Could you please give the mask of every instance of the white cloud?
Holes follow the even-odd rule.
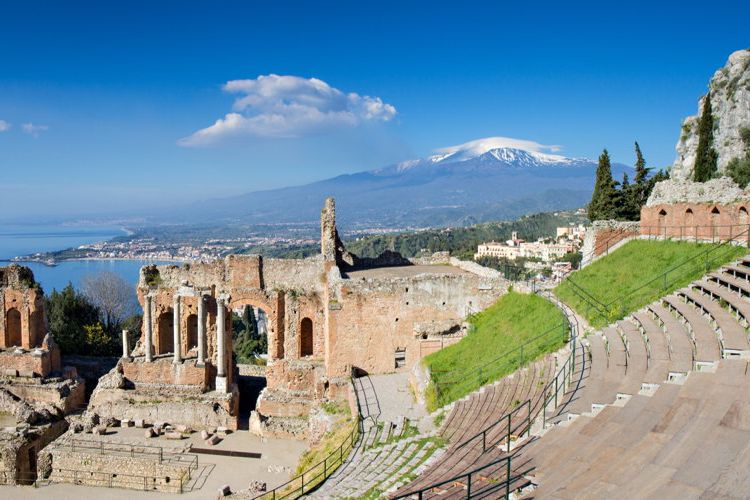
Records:
[[[3,120],[0,120],[0,132],[4,132],[10,129],[11,125],[11,124]]]
[[[48,130],[48,126],[44,125],[37,125],[30,123],[25,123],[21,125],[22,130],[26,133],[33,136],[33,137],[37,138],[41,132]]]
[[[443,148],[434,151],[440,154],[452,154],[458,152],[469,152],[478,155],[490,150],[500,148],[511,148],[540,153],[553,152],[559,152],[562,148],[558,145],[545,145],[529,140],[517,139],[499,136],[495,136],[471,141],[460,145]]]
[[[280,138],[297,137],[317,134],[331,129],[356,126],[367,121],[388,121],[396,115],[395,107],[382,101],[379,97],[362,96],[356,93],[345,93],[316,78],[307,79],[295,76],[281,76],[272,74],[245,80],[231,80],[222,87],[227,92],[238,95],[233,105],[233,111],[220,118],[212,125],[197,131],[189,136],[179,140],[179,144],[186,146],[201,146],[213,144],[229,137]]]

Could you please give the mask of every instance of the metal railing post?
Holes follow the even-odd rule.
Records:
[[[471,473],[468,473],[467,488],[467,498],[471,498]]]
[[[511,472],[511,456],[507,457],[506,468],[506,488],[505,499],[508,500],[510,499],[510,492]]]

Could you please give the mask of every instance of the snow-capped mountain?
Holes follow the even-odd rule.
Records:
[[[378,227],[447,226],[510,218],[532,213],[581,207],[589,201],[594,183],[596,163],[586,158],[570,158],[556,154],[557,146],[544,146],[528,141],[496,137],[477,140],[440,150],[425,158],[410,160],[373,170],[339,176],[305,185],[252,193],[193,205],[187,212],[193,220],[204,218],[260,223],[315,221],[324,197],[336,196],[338,217],[344,227]],[[632,176],[632,168],[614,163],[613,174],[617,180],[625,170]]]

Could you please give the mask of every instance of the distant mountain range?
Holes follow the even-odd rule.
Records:
[[[325,197],[335,196],[337,204],[337,220],[346,229],[382,227],[393,228],[456,226],[493,220],[510,219],[532,213],[576,208],[588,203],[594,184],[596,163],[586,158],[571,158],[514,147],[500,146],[490,138],[447,149],[439,154],[425,158],[407,161],[373,170],[340,176],[304,185],[256,192],[191,204],[174,212],[169,218],[181,222],[214,222],[253,224],[315,222]],[[625,171],[632,177],[632,167],[614,163],[613,175],[618,180]]]

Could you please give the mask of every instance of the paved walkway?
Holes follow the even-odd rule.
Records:
[[[417,403],[409,387],[409,372],[383,375],[371,375],[370,377],[376,393],[380,407],[380,415],[379,420],[384,421],[396,422],[402,416],[418,426],[421,433],[431,432],[434,426],[425,407]]]
[[[37,488],[26,486],[20,487],[0,486],[0,499],[18,499],[55,498],[60,500],[75,499],[120,499],[125,500],[134,498],[161,499],[195,498],[212,499],[217,497],[220,486],[228,484],[236,491],[247,488],[251,480],[266,481],[270,489],[287,481],[299,458],[306,448],[306,444],[301,441],[259,438],[243,430],[231,434],[214,448],[262,453],[260,459],[229,457],[199,454],[199,466],[196,480],[191,483],[193,490],[181,495],[166,493],[92,487],[67,484],[54,484]],[[114,433],[103,437],[120,442],[131,442],[142,439],[143,430],[131,428],[125,429],[116,428]],[[175,441],[170,441],[162,437],[147,440],[148,444],[168,448],[175,447]],[[190,438],[179,442],[178,447],[191,442],[197,447],[209,447],[202,442],[198,433],[194,433]],[[86,435],[87,439],[99,438],[99,436]]]

